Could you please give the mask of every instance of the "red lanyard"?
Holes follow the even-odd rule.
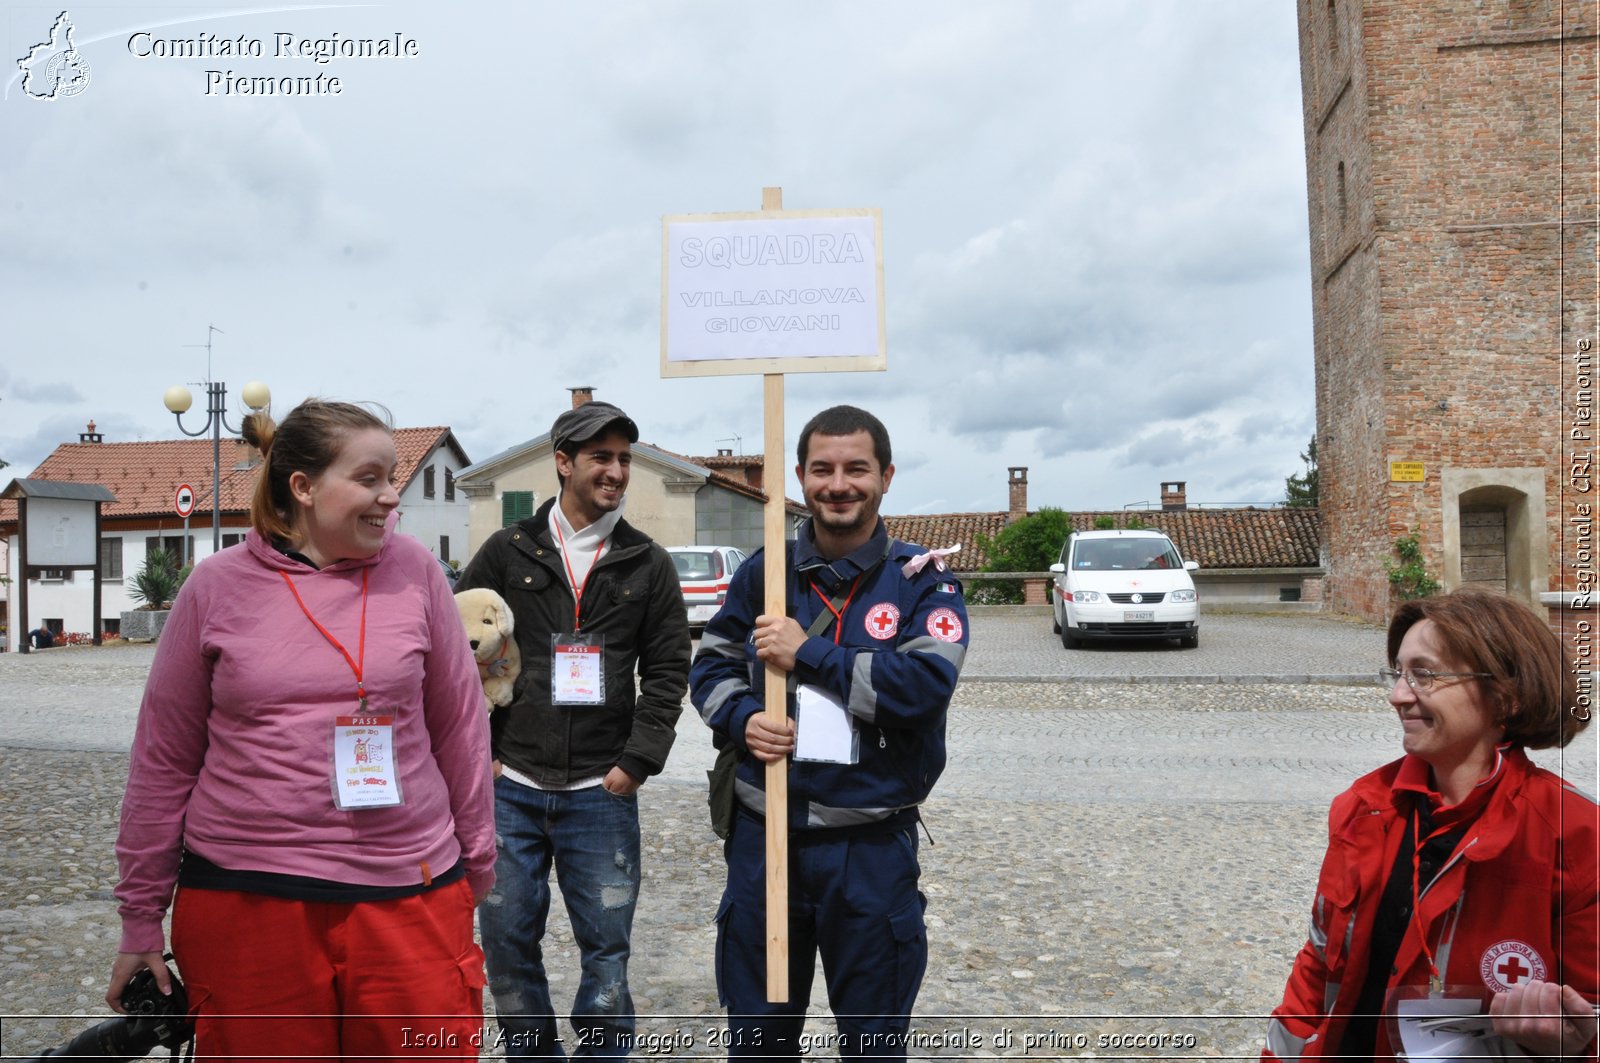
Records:
[[[581,630],[581,604],[584,590],[605,546],[605,539],[601,539],[581,585],[577,581],[568,558],[561,526],[561,517],[557,514],[554,520],[555,528],[561,550],[563,562],[569,579],[569,585],[573,587],[575,594],[574,619],[574,634]]]
[[[361,710],[365,713],[367,702],[363,681],[365,632],[369,566],[362,568],[362,603],[357,660],[353,659],[343,645],[320,623],[314,618],[300,596],[287,572],[278,570],[303,612],[315,627],[344,658],[355,676],[357,683],[357,691]]]
[[[1415,843],[1412,855],[1412,918],[1418,922],[1420,944],[1430,972],[1430,988],[1436,992],[1442,988],[1443,982],[1441,972],[1437,969],[1433,952],[1428,945],[1426,927],[1421,924],[1420,907],[1420,860],[1423,849],[1427,842],[1449,832],[1454,824],[1436,828],[1425,838],[1420,838],[1420,814],[1413,805],[1413,838]],[[1458,803],[1458,807],[1476,799],[1484,787],[1497,779],[1504,764],[1504,751],[1508,746],[1498,746],[1495,750],[1495,760],[1493,768],[1489,774],[1475,784],[1473,793]],[[1470,823],[1463,829],[1463,837],[1470,828]],[[1443,866],[1449,866],[1450,861],[1447,857]],[[1419,795],[1418,800],[1428,800]]]
[[[1413,837],[1415,842],[1412,854],[1412,894],[1413,898],[1412,917],[1418,926],[1420,946],[1428,965],[1430,976],[1430,989],[1437,993],[1442,987],[1442,977],[1436,965],[1433,951],[1429,945],[1426,925],[1422,923],[1420,911],[1420,856],[1427,842],[1451,830],[1450,826],[1436,828],[1425,838],[1420,837],[1420,816],[1414,807],[1413,812]]]
[[[840,608],[835,609],[828,597],[817,586],[814,581],[808,581],[811,587],[822,600],[828,611],[834,616],[836,623],[834,639],[836,645],[840,644],[843,625],[843,615],[848,609],[860,579],[859,575],[852,583],[849,592]]]

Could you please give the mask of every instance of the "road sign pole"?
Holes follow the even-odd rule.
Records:
[[[187,567],[191,562],[189,537],[190,519],[195,507],[195,494],[191,485],[184,483],[178,485],[175,494],[175,511],[183,520],[182,546],[180,550],[181,567]]]

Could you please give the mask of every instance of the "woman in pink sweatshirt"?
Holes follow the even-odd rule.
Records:
[[[172,906],[171,948],[187,987],[203,1056],[395,1056],[468,1053],[481,1033],[483,960],[472,934],[473,908],[493,883],[494,844],[487,714],[477,670],[439,565],[417,540],[396,533],[395,444],[388,426],[361,406],[312,399],[300,404],[277,427],[265,412],[247,418],[244,436],[264,453],[246,541],[203,561],[187,579],[162,635],[141,703],[119,833],[121,943],[106,998],[116,1010],[130,977],[148,967],[165,991],[163,915]]]

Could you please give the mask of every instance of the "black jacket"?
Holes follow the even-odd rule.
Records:
[[[562,786],[619,767],[641,781],[663,770],[687,686],[690,646],[687,616],[675,567],[668,552],[622,519],[613,531],[607,553],[595,564],[583,592],[583,633],[604,637],[605,704],[590,706],[551,705],[552,634],[571,633],[575,606],[559,547],[548,532],[552,497],[530,518],[496,532],[475,555],[456,585],[457,592],[483,586],[498,592],[510,606],[522,662],[513,700],[490,717],[494,754],[507,766],[543,785]]]

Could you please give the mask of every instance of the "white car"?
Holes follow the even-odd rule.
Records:
[[[702,629],[724,603],[733,574],[746,559],[744,552],[731,546],[678,546],[668,548],[678,573],[692,632]]]
[[[1055,629],[1067,649],[1093,638],[1135,638],[1178,639],[1185,648],[1199,646],[1199,602],[1191,574],[1200,567],[1195,561],[1183,561],[1167,535],[1151,530],[1106,530],[1078,532],[1068,537],[1059,562],[1049,567],[1054,576],[1050,595]]]

